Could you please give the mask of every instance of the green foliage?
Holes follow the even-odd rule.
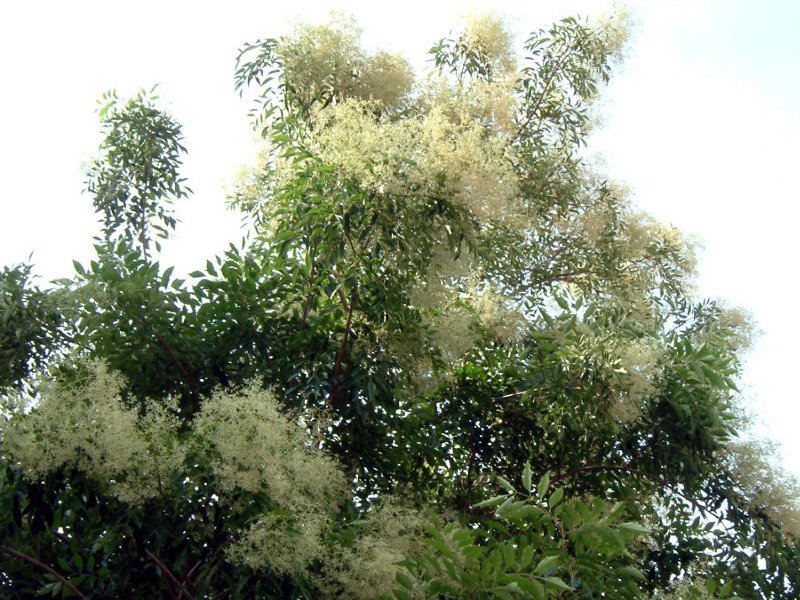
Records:
[[[23,391],[29,388],[29,377],[34,370],[44,368],[50,356],[62,341],[56,336],[61,319],[58,305],[50,300],[47,294],[32,284],[31,269],[30,265],[19,265],[14,267],[4,267],[0,274],[0,387],[13,387]]]
[[[794,598],[800,584],[800,524],[790,482],[771,472],[757,445],[742,444],[736,385],[747,328],[737,314],[692,296],[693,248],[678,232],[632,210],[623,192],[581,157],[594,100],[611,73],[625,36],[620,22],[589,24],[569,18],[529,37],[521,61],[514,55],[508,30],[498,18],[477,17],[432,48],[434,71],[416,82],[402,58],[361,49],[357,27],[345,19],[244,46],[237,63],[236,89],[254,97],[253,125],[264,137],[260,160],[239,182],[229,202],[249,216],[251,243],[233,246],[182,280],[153,260],[149,242],[175,229],[170,204],[188,193],[181,175],[181,127],[146,93],[126,102],[108,94],[99,115],[105,138],[87,181],[106,232],[89,264],[75,264],[75,275],[42,290],[31,283],[31,266],[6,267],[0,274],[0,386],[4,417],[0,447],[0,591],[4,597],[254,598]]]
[[[151,237],[164,238],[177,225],[168,205],[190,192],[179,174],[183,152],[181,126],[166,113],[155,106],[154,88],[150,93],[140,92],[136,97],[122,102],[113,91],[104,94],[99,114],[104,136],[100,156],[92,164],[88,172],[87,189],[94,197],[95,211],[102,217],[106,239],[120,238],[139,246],[146,258]]]
[[[507,480],[498,477],[499,484],[507,493],[476,504],[473,509],[493,509],[493,514],[476,516],[481,527],[462,527],[452,524],[440,529],[431,529],[427,541],[429,551],[417,559],[403,563],[412,576],[398,575],[398,582],[408,590],[418,590],[428,597],[455,598],[533,598],[560,597],[563,592],[573,592],[576,597],[592,598],[596,594],[612,594],[616,598],[634,598],[639,596],[638,582],[645,577],[633,564],[629,549],[636,537],[649,531],[638,524],[620,521],[625,509],[623,502],[612,505],[596,499],[589,502],[578,500],[563,502],[564,488],[558,488],[550,492],[549,475],[545,473],[531,494],[530,467],[527,463],[521,480],[527,493],[518,494]],[[396,594],[399,599],[405,596],[400,589]]]

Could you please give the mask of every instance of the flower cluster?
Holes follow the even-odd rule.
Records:
[[[655,389],[654,381],[660,372],[659,366],[664,356],[664,351],[654,339],[642,339],[628,340],[617,350],[618,362],[618,373],[621,377],[621,393],[610,409],[612,418],[621,423],[631,422],[640,416],[645,400]]]
[[[319,100],[354,98],[373,101],[384,107],[396,106],[410,90],[413,79],[412,72],[407,62],[401,57],[385,52],[369,55],[362,49],[360,42],[361,32],[352,20],[340,16],[323,25],[298,25],[289,37],[282,38],[277,50],[277,55],[283,65],[285,81],[306,107]]]
[[[40,402],[29,414],[16,414],[3,428],[3,449],[12,456],[32,480],[38,480],[59,469],[76,468],[96,479],[123,502],[138,504],[161,493],[171,474],[182,466],[185,450],[178,441],[178,422],[173,408],[165,404],[148,403],[142,412],[126,404],[121,395],[125,382],[118,374],[110,372],[102,363],[92,363],[88,368],[88,378],[82,382],[70,384],[51,383],[43,389]]]
[[[351,546],[340,548],[328,558],[326,568],[318,578],[320,588],[327,591],[330,597],[344,597],[362,600],[390,596],[396,585],[396,574],[400,568],[398,562],[421,555],[426,547],[424,542],[425,528],[430,521],[423,513],[406,505],[387,493],[381,499],[380,506],[373,508]]]
[[[298,573],[322,553],[322,537],[328,519],[348,497],[349,485],[339,465],[329,456],[312,448],[305,430],[282,413],[273,395],[254,385],[238,391],[218,392],[205,402],[194,423],[194,430],[202,445],[212,453],[212,467],[223,496],[237,489],[255,493],[265,493],[277,507],[262,515],[229,549],[230,556],[255,568],[268,566],[280,573]]]
[[[491,13],[476,13],[470,14],[465,18],[460,40],[467,53],[475,54],[482,57],[497,70],[512,71],[516,68],[515,54],[512,45],[513,38],[504,21],[495,14]]]
[[[376,119],[370,102],[351,100],[315,112],[315,152],[325,164],[334,167],[344,178],[356,180],[365,191],[380,194],[388,194],[402,198],[412,193],[418,197],[439,197],[443,192],[455,202],[468,209],[480,220],[501,219],[508,214],[517,195],[516,177],[509,157],[510,147],[498,136],[487,135],[480,122],[458,123],[449,118],[446,109],[435,107],[425,114],[397,121],[386,118]]]
[[[764,442],[746,441],[740,441],[729,444],[725,461],[738,481],[741,491],[752,510],[765,513],[774,522],[780,525],[783,531],[794,536],[800,536],[800,482],[789,474],[782,472],[769,460],[775,457],[775,449],[773,445]]]

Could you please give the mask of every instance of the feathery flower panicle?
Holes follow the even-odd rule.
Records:
[[[333,458],[314,448],[307,430],[282,413],[273,394],[255,384],[237,391],[219,391],[204,403],[193,425],[200,444],[209,446],[212,456],[211,465],[223,495],[238,489],[268,495],[277,508],[266,512],[228,548],[228,554],[234,561],[247,564],[256,569],[268,566],[280,574],[298,574],[305,571],[309,564],[325,554],[322,540],[330,518],[349,497],[349,484],[341,468]]]
[[[793,476],[783,471],[774,464],[775,448],[771,443],[753,441],[739,441],[728,444],[725,461],[738,482],[745,499],[752,510],[765,513],[771,520],[779,525],[785,533],[800,539],[800,482]]]
[[[381,498],[380,505],[372,510],[366,519],[352,546],[341,548],[328,559],[326,568],[317,579],[318,586],[330,597],[352,598],[356,600],[367,600],[391,595],[396,586],[396,577],[400,561],[418,557],[425,551],[425,528],[430,522],[430,516],[405,504],[397,498],[385,493]]]
[[[227,548],[227,554],[233,561],[245,564],[256,570],[268,567],[282,575],[297,575],[305,572],[312,561],[317,560],[326,555],[326,549],[323,543],[323,535],[327,526],[327,514],[295,513],[287,515],[266,514],[261,517]]]
[[[468,52],[484,57],[497,71],[512,71],[516,69],[516,57],[513,47],[513,38],[502,18],[492,12],[474,12],[467,15],[464,22],[460,40]]]
[[[400,104],[401,100],[409,94],[414,80],[413,73],[407,61],[398,55],[389,52],[381,51],[372,56],[367,57],[361,80],[359,91],[360,96],[372,101],[378,102],[381,107],[394,107]]]
[[[618,360],[617,375],[619,376],[621,389],[618,397],[611,406],[611,415],[614,420],[622,424],[632,422],[640,416],[646,399],[655,389],[655,380],[660,372],[659,365],[665,354],[655,339],[622,340],[622,345],[616,352]]]
[[[516,176],[508,156],[509,148],[501,138],[487,135],[479,123],[457,124],[448,119],[445,110],[435,107],[427,114],[398,121],[374,117],[368,102],[351,100],[315,112],[315,152],[324,163],[335,168],[344,178],[356,180],[362,188],[371,193],[408,197],[412,190],[417,198],[436,197],[441,191],[442,185],[455,202],[469,209],[479,220],[516,218],[515,201],[518,192]]]
[[[340,15],[333,15],[328,23],[320,25],[298,25],[289,36],[282,38],[277,48],[277,55],[282,64],[286,83],[306,108],[317,102],[327,103],[333,99],[340,101],[351,98],[377,102],[381,107],[392,108],[399,104],[410,91],[413,80],[413,73],[407,61],[401,57],[387,52],[368,55],[361,46],[361,29],[356,26],[354,20]]]
[[[183,465],[184,451],[177,439],[178,422],[169,406],[148,403],[143,416],[125,404],[120,394],[126,383],[120,375],[109,371],[103,363],[98,362],[88,365],[89,377],[84,383],[70,385],[54,382],[44,388],[40,403],[28,415],[16,415],[3,428],[3,446],[22,467],[29,479],[38,480],[59,469],[76,468],[97,480],[122,501],[135,505],[159,494],[171,475]]]
[[[328,455],[309,448],[307,433],[280,411],[274,396],[255,384],[236,392],[230,391],[216,393],[204,403],[192,427],[202,443],[209,445],[218,458],[212,461],[214,472],[220,484],[229,491],[237,488],[254,493],[265,492],[277,504],[285,508],[293,507],[297,510],[332,512],[346,499],[349,487],[339,465]]]
[[[600,39],[604,49],[612,58],[618,62],[622,61],[629,46],[629,41],[634,25],[633,18],[630,11],[622,3],[615,3],[611,10],[599,16],[595,23],[595,27],[600,31],[601,35]]]

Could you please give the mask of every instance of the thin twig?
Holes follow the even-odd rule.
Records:
[[[196,587],[192,584],[191,579],[197,569],[202,565],[202,561],[198,560],[195,564],[185,575],[182,580],[181,585],[181,590],[183,590],[184,586],[189,586],[191,589],[196,590]]]
[[[506,394],[492,398],[491,401],[494,402],[502,400],[521,396],[532,391],[529,389],[523,390]]]

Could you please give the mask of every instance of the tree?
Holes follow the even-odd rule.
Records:
[[[157,237],[166,238],[170,229],[174,229],[176,222],[168,208],[173,198],[179,199],[191,191],[183,185],[185,180],[179,176],[181,155],[186,150],[181,144],[181,127],[169,115],[155,107],[154,102],[158,99],[151,90],[150,95],[143,92],[120,107],[119,99],[114,92],[105,93],[99,113],[105,137],[99,158],[91,165],[88,175],[87,190],[93,194],[95,210],[102,215],[106,240],[121,237],[140,247],[142,255],[147,259],[150,240],[154,232]]]
[[[180,174],[180,127],[145,94],[124,103],[113,97],[100,114],[106,138],[87,185],[105,225],[95,259],[49,289],[32,284],[30,266],[7,267],[0,277],[0,383],[3,387],[0,590],[11,599],[46,593],[68,597],[616,598],[795,597],[800,579],[797,508],[788,482],[770,466],[761,447],[743,441],[735,384],[749,328],[741,313],[692,298],[693,250],[681,234],[632,209],[621,188],[608,181],[580,154],[592,121],[592,103],[616,62],[625,32],[619,21],[590,24],[569,18],[531,36],[519,61],[502,20],[478,16],[431,48],[434,72],[417,80],[403,58],[364,51],[355,24],[342,20],[243,46],[237,62],[236,88],[256,97],[253,122],[265,139],[259,163],[240,180],[230,201],[251,219],[251,241],[207,262],[189,284],[155,262],[148,240],[175,227],[167,205],[187,192]]]

